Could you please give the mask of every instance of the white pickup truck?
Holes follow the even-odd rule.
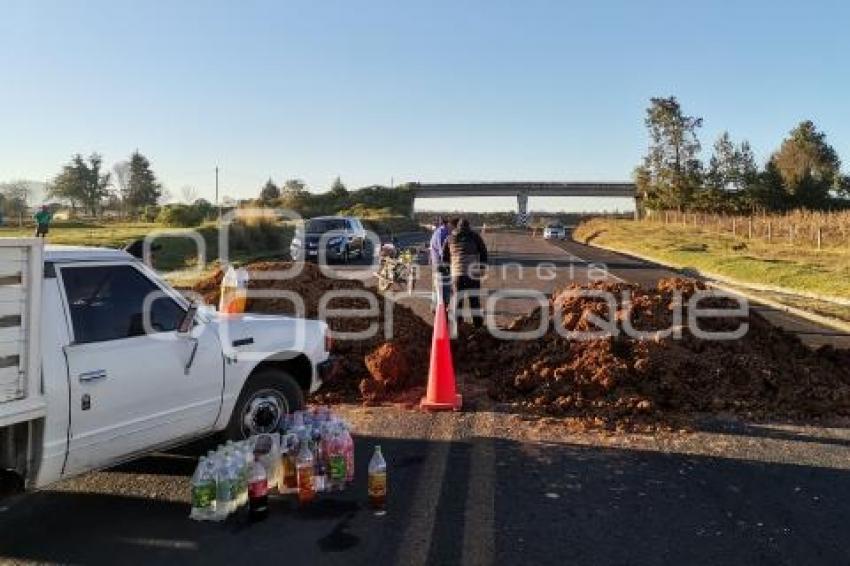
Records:
[[[316,390],[330,364],[327,325],[320,321],[269,315],[218,315],[214,309],[193,305],[144,264],[122,250],[44,246],[36,239],[0,239],[0,471],[5,479],[15,478],[23,488],[38,488],[64,478],[117,463],[151,451],[221,431],[234,438],[276,429],[284,414],[303,407],[305,395]]]

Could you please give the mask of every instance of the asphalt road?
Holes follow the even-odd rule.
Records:
[[[269,519],[254,525],[237,516],[219,525],[188,520],[188,487],[196,456],[207,448],[202,443],[61,483],[56,488],[8,500],[0,510],[0,556],[3,560],[89,564],[205,563],[376,564],[844,564],[850,562],[846,513],[850,492],[850,430],[807,427],[766,427],[724,422],[710,423],[698,433],[644,436],[568,432],[556,421],[518,419],[489,404],[483,397],[471,395],[463,413],[431,415],[397,408],[339,407],[355,425],[358,469],[355,483],[347,492],[326,495],[308,509],[300,510],[286,498],[275,499]],[[582,280],[592,273],[586,257],[522,235],[488,234],[496,265],[518,263],[522,268],[493,273],[487,285],[525,287],[540,262],[555,264],[556,278],[529,283],[544,292],[571,280]],[[366,507],[365,470],[373,445],[381,444],[389,463],[390,494],[387,514],[378,517]],[[523,305],[506,306],[506,317]],[[419,284],[429,280],[423,272]]]

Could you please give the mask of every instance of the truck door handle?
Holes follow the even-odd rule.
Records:
[[[78,377],[80,382],[83,383],[90,382],[105,378],[107,377],[107,372],[103,368],[98,370],[93,370],[80,373]]]

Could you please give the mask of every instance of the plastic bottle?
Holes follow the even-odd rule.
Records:
[[[216,474],[216,498],[217,502],[215,516],[215,520],[223,520],[236,509],[236,498],[235,498],[238,480],[232,465],[231,459],[227,456],[221,455],[217,455]]]
[[[268,493],[269,489],[267,473],[265,466],[258,460],[253,462],[248,485],[248,497],[249,515],[250,519],[256,521],[266,519],[269,510],[268,503]]]
[[[244,313],[247,301],[247,286],[249,279],[248,271],[243,268],[235,269],[231,266],[226,272],[222,280],[220,295],[219,311],[224,314],[233,314]]]
[[[350,433],[348,426],[342,421],[340,425],[342,447],[346,463],[346,482],[350,484],[354,481],[355,458],[355,450],[354,441]]]
[[[325,438],[328,463],[329,490],[340,490],[344,489],[347,478],[347,466],[344,442],[341,427],[337,425],[330,428],[330,432]]]
[[[375,446],[375,450],[368,467],[368,491],[369,501],[372,508],[378,510],[382,510],[386,507],[387,487],[387,466],[382,454],[380,446]]]
[[[301,505],[305,505],[311,502],[314,498],[315,494],[313,481],[314,465],[314,459],[310,444],[307,438],[303,438],[300,444],[300,449],[296,461],[298,489],[298,500]]]
[[[297,481],[296,460],[298,447],[297,438],[294,434],[287,434],[284,438],[282,445],[282,474],[283,476],[282,485],[280,489],[281,493],[294,493],[297,489],[298,485]]]
[[[313,483],[315,492],[323,492],[328,490],[328,482],[327,455],[324,448],[321,434],[315,434],[313,440],[312,445],[313,449],[314,469]]]
[[[191,494],[191,498],[192,506],[190,514],[190,518],[197,520],[210,520],[215,517],[216,505],[216,482],[215,473],[211,462],[205,457],[201,457],[192,479]]]

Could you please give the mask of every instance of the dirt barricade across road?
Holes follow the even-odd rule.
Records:
[[[684,326],[680,338],[663,333],[674,324],[673,311],[681,301],[683,320],[687,320],[687,300],[702,287],[686,279],[669,279],[652,291],[624,283],[577,284],[555,293],[546,312],[541,309],[515,319],[505,330],[515,332],[538,327],[543,316],[548,317],[544,337],[534,340],[499,340],[484,330],[472,332],[464,327],[454,345],[457,372],[487,384],[490,397],[518,411],[565,417],[582,427],[646,430],[684,426],[692,417],[707,414],[732,414],[751,419],[816,420],[850,415],[850,353],[826,348],[812,352],[795,337],[772,326],[756,313],[707,319],[703,331],[730,331],[745,322],[750,328],[742,338],[731,340],[702,339]],[[341,363],[315,400],[320,402],[359,401],[370,403],[388,400],[412,403],[421,392],[426,380],[431,327],[409,309],[376,296],[379,314],[374,317],[328,319],[331,329],[344,332],[363,330],[375,321],[382,325],[392,315],[393,335],[389,340],[383,333],[361,340],[339,340],[335,347]],[[308,317],[318,316],[318,304],[325,291],[347,289],[375,293],[360,281],[327,278],[316,266],[308,264],[297,278],[282,280],[251,279],[251,289],[285,289],[303,297]],[[618,335],[582,340],[561,336],[552,324],[556,312],[565,331],[596,331],[592,316],[615,319]],[[257,298],[248,301],[248,311],[291,314],[293,307],[289,300]],[[210,302],[217,301],[220,273],[194,287]],[[337,309],[361,309],[369,306],[364,298],[339,298],[330,303]],[[616,312],[608,313],[604,299],[583,295],[585,289],[608,293],[616,302]],[[730,308],[737,305],[727,299],[704,299],[699,307]],[[290,267],[284,263],[261,263],[248,266],[254,273]],[[623,331],[625,320],[645,335],[633,338]]]
[[[770,325],[758,313],[706,319],[699,326],[705,332],[731,331],[746,323],[749,328],[741,338],[721,340],[700,337],[685,323],[679,338],[664,333],[674,325],[673,312],[680,302],[683,320],[688,321],[687,300],[704,287],[686,279],[663,279],[653,291],[635,285],[598,283],[588,288],[605,293],[616,301],[616,311],[611,314],[603,298],[582,293],[587,287],[572,286],[553,296],[548,312],[537,311],[513,321],[508,330],[519,331],[536,328],[545,314],[551,318],[546,334],[540,340],[497,340],[484,332],[464,344],[462,359],[468,369],[491,380],[491,396],[518,409],[573,418],[583,426],[647,429],[685,425],[691,417],[707,414],[732,414],[756,420],[772,419],[813,420],[850,415],[850,353],[826,348],[813,352],[796,337]],[[555,315],[565,331],[587,333],[599,330],[592,317],[616,321],[616,335],[590,339],[568,339],[554,330],[553,322]],[[738,304],[725,298],[702,299],[699,308],[731,309]],[[625,322],[646,334],[635,338],[625,332]]]

